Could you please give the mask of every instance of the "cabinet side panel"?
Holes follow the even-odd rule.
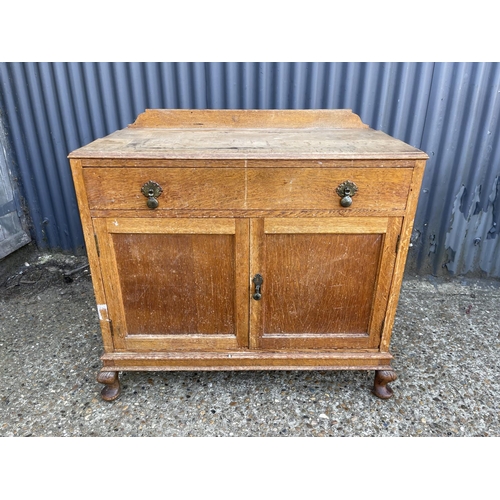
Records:
[[[70,162],[83,231],[89,263],[94,292],[99,312],[100,324],[105,352],[111,352],[114,348],[109,321],[106,313],[107,309],[107,304],[103,285],[95,235],[89,208],[82,169],[82,165],[80,160],[70,160]]]
[[[400,292],[411,235],[424,171],[426,162],[423,160],[417,160],[415,164],[407,205],[407,214],[404,218],[401,230],[399,249],[397,255],[386,315],[380,347],[381,351],[388,351]]]

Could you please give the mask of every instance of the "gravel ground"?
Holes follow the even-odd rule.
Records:
[[[91,281],[85,256],[39,253],[30,249],[0,262],[0,436],[375,436],[500,436],[500,403],[499,354],[500,338],[500,281],[406,276],[404,281],[392,340],[393,366],[399,377],[392,385],[395,397],[385,402],[370,394],[374,372],[355,371],[311,372],[290,371],[218,372],[129,372],[121,375],[122,393],[119,399],[110,403],[101,400],[99,393],[102,386],[94,380],[100,367],[102,347]]]

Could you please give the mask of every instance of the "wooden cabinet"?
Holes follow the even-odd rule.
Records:
[[[426,156],[423,152],[364,125],[350,110],[279,111],[147,110],[130,126],[69,154],[91,268],[104,345],[103,367],[97,379],[105,385],[101,396],[109,401],[120,395],[119,371],[134,370],[368,369],[376,371],[374,394],[385,399],[393,394],[387,384],[396,377],[390,366],[389,343]]]

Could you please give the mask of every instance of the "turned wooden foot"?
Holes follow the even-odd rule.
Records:
[[[398,375],[392,370],[376,370],[375,373],[374,386],[372,391],[374,395],[378,397],[383,399],[387,399],[393,396],[393,391],[387,384],[396,380]]]
[[[118,372],[100,372],[97,377],[97,381],[105,385],[101,392],[102,399],[106,401],[112,401],[116,399],[120,395],[121,389]]]

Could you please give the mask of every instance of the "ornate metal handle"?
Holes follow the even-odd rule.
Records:
[[[358,188],[354,182],[347,180],[339,185],[336,190],[337,194],[341,197],[340,203],[342,207],[347,207],[351,206],[352,202],[352,198],[358,190]]]
[[[147,203],[148,208],[153,209],[157,208],[160,205],[157,199],[161,194],[163,190],[159,184],[155,182],[150,180],[142,186],[141,191],[144,196],[148,198]]]
[[[254,283],[255,287],[255,293],[251,297],[255,300],[260,300],[262,297],[261,291],[261,287],[263,283],[263,277],[259,274],[257,274],[253,277],[252,282]]]

